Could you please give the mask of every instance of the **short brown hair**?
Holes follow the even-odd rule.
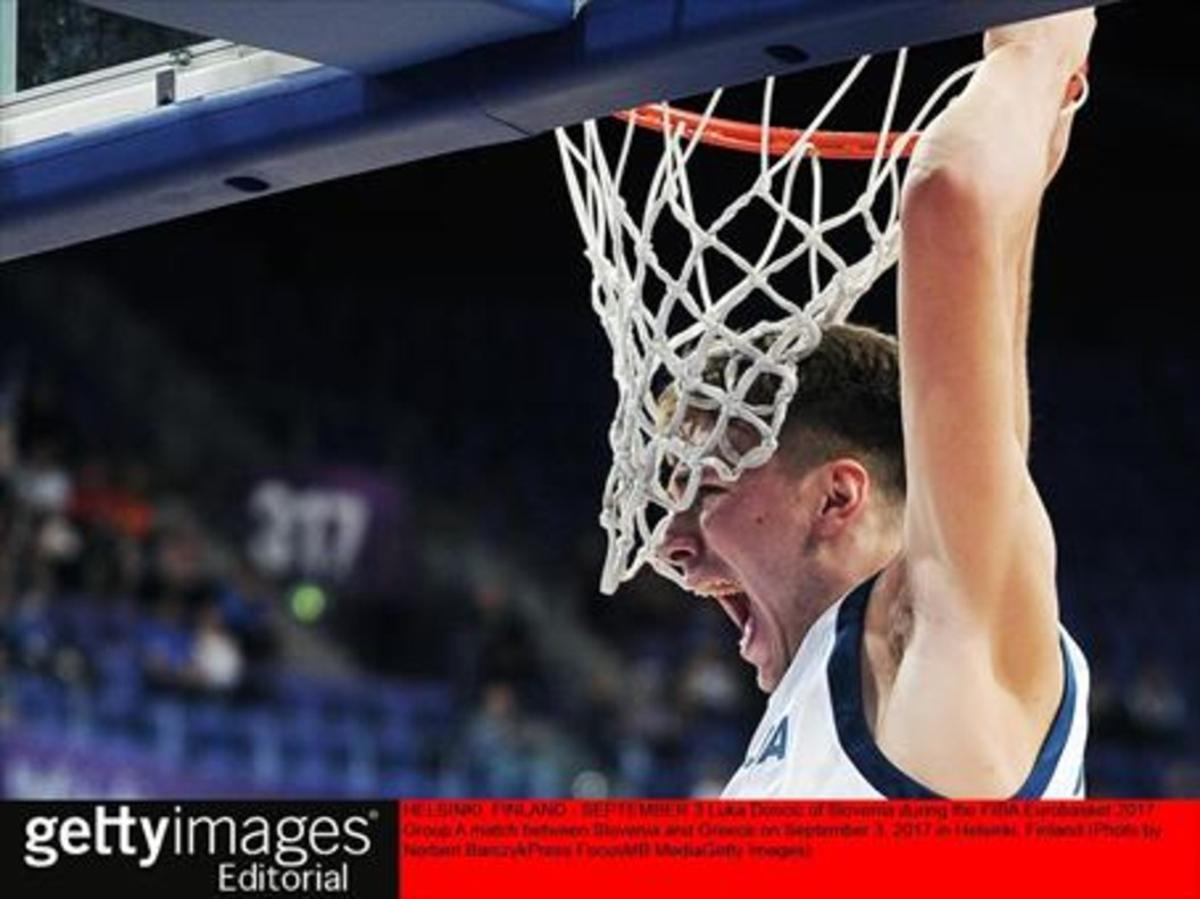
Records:
[[[797,365],[798,387],[788,411],[780,443],[804,470],[842,455],[860,456],[875,481],[897,499],[905,496],[906,484],[900,397],[898,343],[894,337],[871,328],[843,324],[826,327],[818,347]]]

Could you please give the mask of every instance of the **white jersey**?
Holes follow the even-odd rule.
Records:
[[[754,733],[746,759],[724,790],[721,798],[746,799],[823,798],[858,799],[883,798],[934,798],[938,795],[903,772],[882,754],[867,726],[862,697],[860,658],[866,604],[875,578],[870,579],[827,610],[810,629],[769,701],[763,719]],[[1028,777],[1013,798],[1076,798],[1084,796],[1083,765],[1087,726],[1089,675],[1086,660],[1076,643],[1060,628],[1065,674],[1062,700]]]

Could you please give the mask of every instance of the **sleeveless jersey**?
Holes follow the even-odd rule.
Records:
[[[937,794],[904,773],[882,754],[868,728],[863,706],[860,662],[866,604],[875,578],[869,579],[823,613],[808,631],[779,685],[770,696],[765,714],[750,743],[748,756],[722,792],[722,799],[804,799],[937,798]],[[1064,685],[1059,707],[1027,778],[1013,798],[1081,798],[1084,792],[1083,763],[1086,737],[1089,672],[1083,653],[1060,625],[1060,643],[1064,660]]]

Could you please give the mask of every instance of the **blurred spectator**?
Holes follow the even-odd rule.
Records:
[[[526,694],[541,681],[538,663],[538,656],[525,624],[512,608],[508,587],[496,581],[486,581],[476,587],[473,594],[472,614],[467,628],[464,648],[468,665],[472,668],[473,682],[466,685],[468,690],[478,689],[480,684],[502,682]]]
[[[740,683],[726,655],[722,654],[711,641],[706,641],[691,657],[683,674],[681,696],[686,709],[726,716],[738,710],[742,695]]]
[[[1117,683],[1103,669],[1093,670],[1089,703],[1089,717],[1090,731],[1095,738],[1119,741],[1127,741],[1133,738],[1135,731],[1128,712],[1125,698]]]
[[[230,692],[241,684],[245,662],[238,644],[226,628],[219,605],[215,602],[207,605],[200,612],[193,642],[190,672],[199,688],[213,692]]]
[[[54,514],[43,519],[37,533],[36,544],[36,552],[38,557],[55,567],[71,565],[78,559],[83,548],[83,541],[78,531],[65,516]]]
[[[183,603],[176,594],[166,594],[160,598],[148,617],[141,624],[139,640],[142,663],[152,685],[168,688],[181,688],[191,685],[190,668],[194,652],[194,635],[185,627]]]
[[[625,704],[626,736],[636,741],[643,741],[652,748],[662,746],[672,742],[678,737],[682,722],[680,711],[666,696],[666,672],[662,663],[655,658],[643,657],[635,663],[628,686],[629,690]]]
[[[58,513],[65,510],[71,498],[72,484],[68,473],[61,465],[60,454],[55,444],[49,440],[42,440],[32,444],[16,474],[16,493],[19,500],[35,513]]]
[[[623,709],[618,768],[621,778],[637,796],[653,792],[667,770],[679,776],[683,718],[676,704],[668,700],[666,692],[666,668],[658,658],[644,656],[635,662],[630,673]],[[668,793],[680,795],[671,778],[667,778]]]
[[[36,573],[30,588],[21,594],[9,619],[7,628],[11,645],[18,660],[22,666],[32,670],[42,670],[49,666],[56,645],[54,629],[49,614],[53,583],[49,570],[43,565],[36,565]]]
[[[1173,680],[1167,667],[1159,662],[1142,667],[1128,695],[1128,711],[1133,724],[1141,736],[1151,742],[1172,742],[1183,738],[1187,724],[1187,703],[1183,692]]]
[[[160,581],[160,586],[164,591],[186,597],[193,598],[204,591],[208,580],[206,567],[205,546],[199,530],[190,524],[163,531],[159,536],[155,559],[156,565],[155,570]]]
[[[714,799],[719,798],[732,772],[725,766],[710,762],[701,766],[701,770],[690,791],[689,798],[699,800]]]
[[[118,539],[114,548],[115,574],[114,590],[119,597],[132,597],[137,595],[145,575],[145,554],[142,543],[134,538],[125,536]]]
[[[484,687],[481,704],[467,728],[465,742],[466,764],[470,786],[481,795],[500,796],[520,796],[524,780],[525,764],[520,735],[520,719],[516,693],[511,684],[495,680]]]
[[[521,709],[517,692],[511,684],[498,680],[487,683],[482,692],[481,703],[466,730],[464,745],[469,786],[476,795],[549,797],[568,795],[577,776],[588,768],[590,759],[561,729],[552,722],[525,714]]]
[[[223,621],[235,637],[248,658],[252,660],[262,660],[269,656],[275,647],[271,629],[270,608],[274,598],[270,586],[258,573],[250,563],[243,559],[237,559],[230,577],[216,587],[216,597]]]
[[[109,528],[119,533],[140,539],[146,538],[154,521],[154,509],[142,496],[125,486],[116,484],[112,481],[109,464],[104,458],[94,457],[81,467],[71,503],[71,513],[79,521]]]

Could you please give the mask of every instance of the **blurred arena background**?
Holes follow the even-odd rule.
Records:
[[[596,591],[604,551],[597,516],[613,397],[608,349],[586,301],[587,273],[550,135],[298,190],[0,265],[0,795],[7,797],[376,796],[710,796],[738,763],[763,704],[723,614],[647,574],[608,600]],[[1090,657],[1094,681],[1088,776],[1091,796],[1200,796],[1200,483],[1200,345],[1188,321],[1196,298],[1194,162],[1200,152],[1200,67],[1192,45],[1200,20],[1195,3],[1132,0],[1104,11],[1093,63],[1092,98],[1042,220],[1031,341],[1035,473],[1057,526],[1063,618]],[[20,3],[19,89],[195,41],[61,0]],[[973,39],[928,51],[938,65],[974,56]],[[864,306],[860,319],[889,323],[889,284]]]

